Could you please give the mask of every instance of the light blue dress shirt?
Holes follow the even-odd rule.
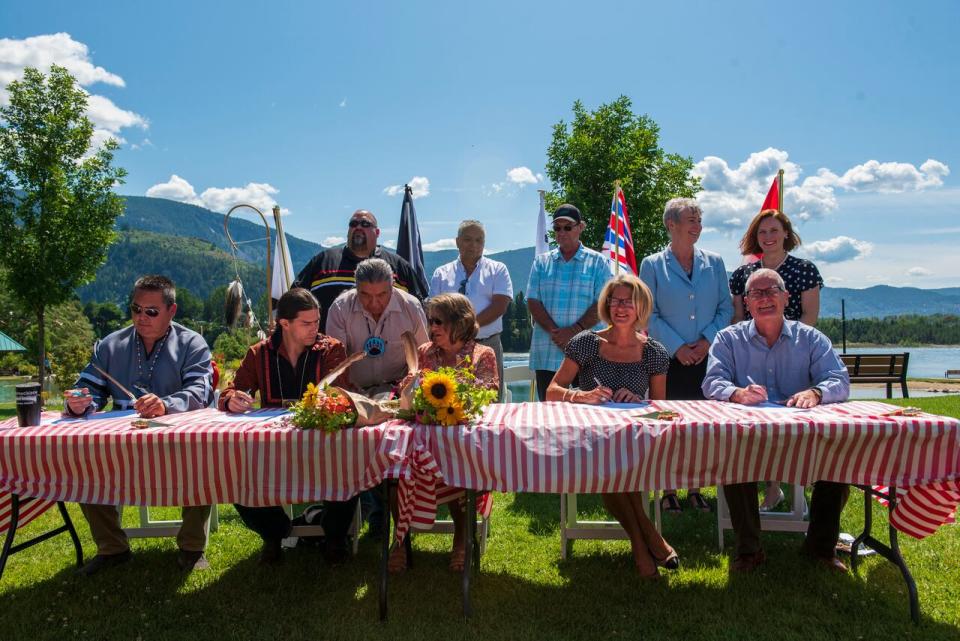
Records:
[[[751,381],[766,387],[769,401],[782,403],[795,393],[815,387],[822,391],[822,403],[843,402],[849,397],[849,375],[827,336],[816,329],[796,321],[784,320],[780,335],[773,346],[768,346],[765,338],[757,332],[754,319],[727,327],[718,333],[710,349],[706,376],[701,388],[706,398],[727,401],[737,388],[745,388]]]
[[[693,269],[689,277],[669,247],[664,250],[644,258],[641,264],[639,276],[651,291],[654,303],[648,328],[651,337],[664,345],[672,358],[681,346],[696,342],[702,337],[712,343],[717,333],[729,324],[733,314],[733,310],[727,274],[722,258],[717,254],[694,247]]]

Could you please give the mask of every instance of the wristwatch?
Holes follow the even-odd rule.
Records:
[[[823,395],[823,391],[818,387],[813,387],[809,389],[818,397],[818,401],[822,401]]]

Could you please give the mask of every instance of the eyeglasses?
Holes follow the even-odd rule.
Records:
[[[569,232],[574,229],[574,225],[554,225],[553,230],[555,233],[560,231]]]
[[[353,219],[349,221],[349,228],[361,227],[365,229],[371,228],[375,226],[372,222],[362,219]]]
[[[441,326],[445,324],[445,321],[441,319],[433,317],[432,317],[428,319],[429,324],[430,324],[434,326]]]
[[[142,313],[146,315],[151,318],[155,318],[159,316],[160,310],[154,307],[142,307],[135,303],[131,303],[130,308],[131,314],[135,316]]]
[[[780,292],[784,291],[782,287],[777,286],[766,288],[767,289],[759,289],[747,291],[744,295],[745,298],[750,298],[756,300],[771,297],[776,297]]]
[[[466,288],[468,281],[467,277],[460,282],[458,290],[458,293],[465,295],[466,295]]]
[[[621,307],[630,308],[634,307],[634,302],[632,298],[620,298],[612,297],[608,299],[608,307]]]

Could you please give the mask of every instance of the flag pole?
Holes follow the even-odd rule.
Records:
[[[619,179],[616,179],[614,185],[615,189],[613,199],[613,213],[616,219],[616,225],[614,242],[615,250],[615,276],[619,276],[620,268],[620,252],[619,241],[621,233],[619,212],[617,207],[618,203],[618,197],[621,187],[621,183]]]
[[[783,214],[783,196],[784,198],[783,183],[784,171],[782,168],[778,170],[778,209],[779,213]]]

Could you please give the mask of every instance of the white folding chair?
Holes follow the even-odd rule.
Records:
[[[529,381],[529,394],[526,400],[532,402],[537,401],[536,390],[536,378],[534,372],[527,367],[521,365],[509,367],[504,369],[504,395],[503,402],[508,403],[513,402],[513,395],[511,391],[508,387],[508,383],[515,383]]]
[[[618,521],[594,520],[579,521],[577,510],[577,494],[561,494],[560,499],[561,551],[561,558],[565,560],[568,556],[571,542],[577,539],[612,540],[623,540],[629,537]],[[657,531],[661,532],[661,512],[659,502],[659,491],[652,491],[647,502],[648,516],[654,520]]]
[[[147,506],[138,506],[140,526],[123,528],[128,538],[149,538],[176,537],[182,524],[182,520],[178,519],[162,520],[152,520]],[[218,514],[217,505],[213,504],[211,508],[211,512],[207,524],[207,535],[218,530]],[[125,506],[117,506],[118,511],[122,512]]]
[[[792,494],[791,510],[787,512],[760,512],[761,531],[807,532],[808,523],[804,518],[807,508],[803,485],[792,485]],[[722,486],[717,486],[717,507],[718,541],[719,549],[722,553],[724,546],[724,530],[733,529],[732,523],[724,495]]]

